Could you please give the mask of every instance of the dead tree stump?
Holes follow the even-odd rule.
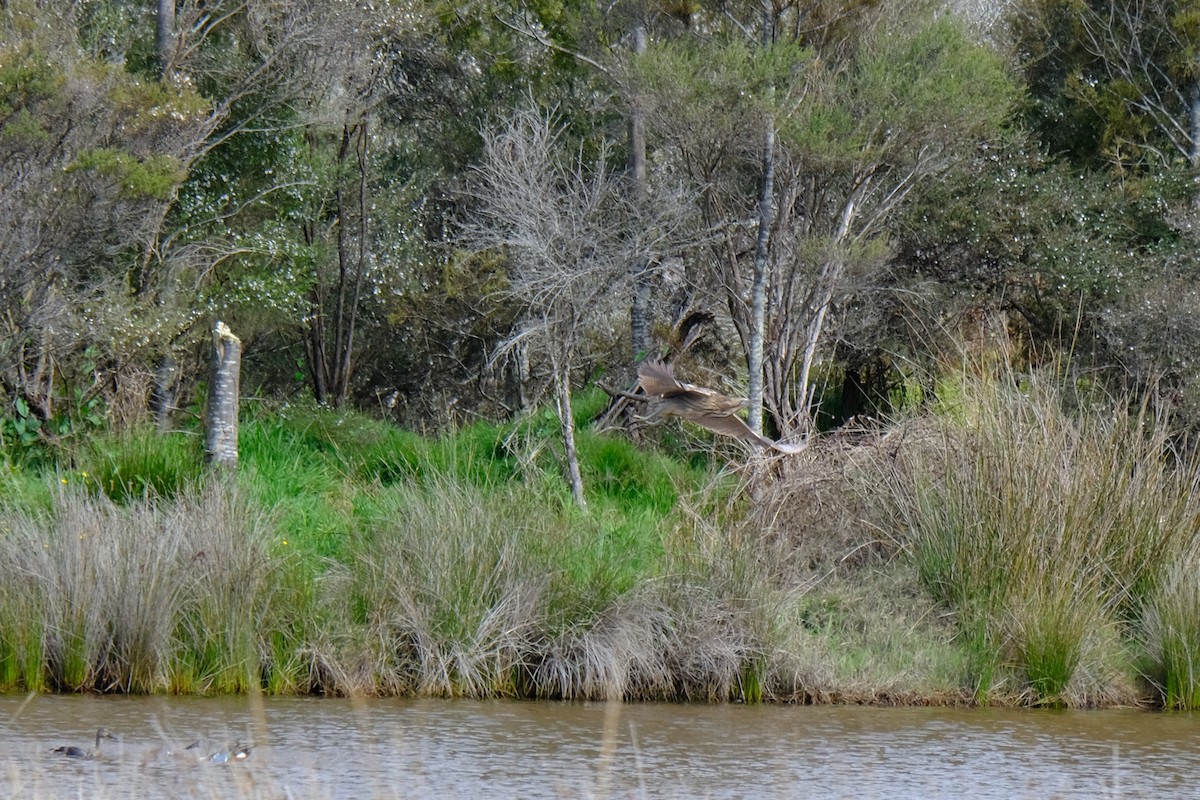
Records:
[[[207,427],[206,432],[206,455],[209,464],[231,470],[236,469],[238,461],[238,415],[239,409],[241,342],[223,322],[218,321],[213,328],[213,343],[212,382],[209,394]]]

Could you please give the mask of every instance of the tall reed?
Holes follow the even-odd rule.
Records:
[[[539,623],[539,596],[546,578],[532,569],[525,540],[542,534],[538,529],[542,515],[534,513],[519,491],[506,497],[485,494],[476,487],[444,480],[404,487],[391,496],[390,524],[372,534],[370,543],[354,557],[356,606],[379,648],[374,670],[386,691],[432,695],[515,695],[517,673]]]
[[[1143,606],[1200,531],[1200,506],[1195,467],[1174,450],[1171,428],[1146,410],[1118,402],[1068,412],[1059,375],[1043,373],[1019,379],[964,379],[964,405],[935,419],[922,435],[912,435],[890,483],[907,537],[905,542],[923,580],[938,600],[955,610],[962,637],[976,650],[974,685],[982,697],[994,690],[1031,693],[1038,702],[1084,704],[1118,688],[1120,681],[1106,668],[1118,658],[1102,644],[1114,642],[1113,626],[1128,630],[1139,624]],[[1005,686],[1006,675],[1017,683]]]
[[[13,514],[6,517],[11,528],[0,540],[0,676],[6,689],[143,692],[240,690],[256,684],[271,661],[271,636],[290,632],[307,609],[287,592],[290,557],[269,552],[263,515],[253,511],[228,488],[216,486],[208,490],[188,492],[171,502],[144,500],[121,506],[76,487],[66,487],[55,497],[51,515]]]
[[[1164,579],[1146,603],[1144,638],[1148,659],[1148,677],[1161,694],[1163,704],[1167,707],[1200,710],[1200,548],[1194,547],[1167,568]]]

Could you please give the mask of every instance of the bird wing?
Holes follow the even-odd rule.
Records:
[[[684,418],[715,433],[753,442],[766,446],[770,446],[770,442],[756,433],[738,416],[730,414],[707,414],[687,414]]]
[[[774,441],[754,432],[744,420],[733,414],[701,414],[696,415],[685,415],[685,418],[715,433],[729,436],[751,442],[763,447],[773,449],[780,453],[787,454],[796,454],[806,449],[806,443],[789,443]]]
[[[677,394],[684,388],[674,376],[670,367],[661,361],[653,360],[648,360],[641,363],[638,368],[638,375],[640,384],[646,393],[663,397]]]
[[[743,406],[746,401],[736,398],[732,398],[714,390],[679,381],[674,375],[671,366],[656,360],[643,362],[638,369],[639,382],[646,394],[655,395],[665,398],[678,398],[686,400],[707,411],[727,413]]]
[[[669,365],[657,360],[648,360],[639,365],[638,372],[640,386],[649,395],[663,400],[651,403],[652,409],[649,418],[662,413],[680,416],[715,433],[747,441],[784,453],[799,453],[806,445],[775,442],[754,432],[736,412],[745,404],[744,400],[728,397],[718,392],[678,381]]]

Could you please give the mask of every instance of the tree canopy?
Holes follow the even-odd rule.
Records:
[[[570,392],[601,375],[633,376],[632,358],[663,355],[724,376],[726,391],[758,398],[767,434],[796,437],[859,412],[888,410],[921,368],[935,368],[969,320],[986,319],[1032,359],[1061,346],[1113,381],[1163,386],[1162,403],[1185,414],[1200,402],[1191,354],[1200,338],[1194,243],[1200,162],[1200,12],[1190,0],[1017,0],[988,9],[902,0],[526,2],[199,0],[81,0],[63,5],[14,0],[0,5],[0,442],[9,458],[97,426],[178,417],[201,398],[206,339],[215,319],[226,320],[245,341],[244,389],[265,396],[362,406],[422,430],[469,418],[522,414],[551,389],[568,421]]]

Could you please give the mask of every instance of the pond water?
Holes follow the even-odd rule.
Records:
[[[1200,797],[1200,719],[1191,715],[1119,710],[1087,711],[701,705],[253,698],[131,698],[80,696],[0,697],[0,798],[471,798],[734,798],[757,797],[840,798],[1178,798]],[[91,751],[100,725],[109,728],[119,739],[104,742],[95,758],[75,759],[52,752],[56,746],[75,745]],[[214,764],[206,758],[239,743],[250,745],[249,758]]]

